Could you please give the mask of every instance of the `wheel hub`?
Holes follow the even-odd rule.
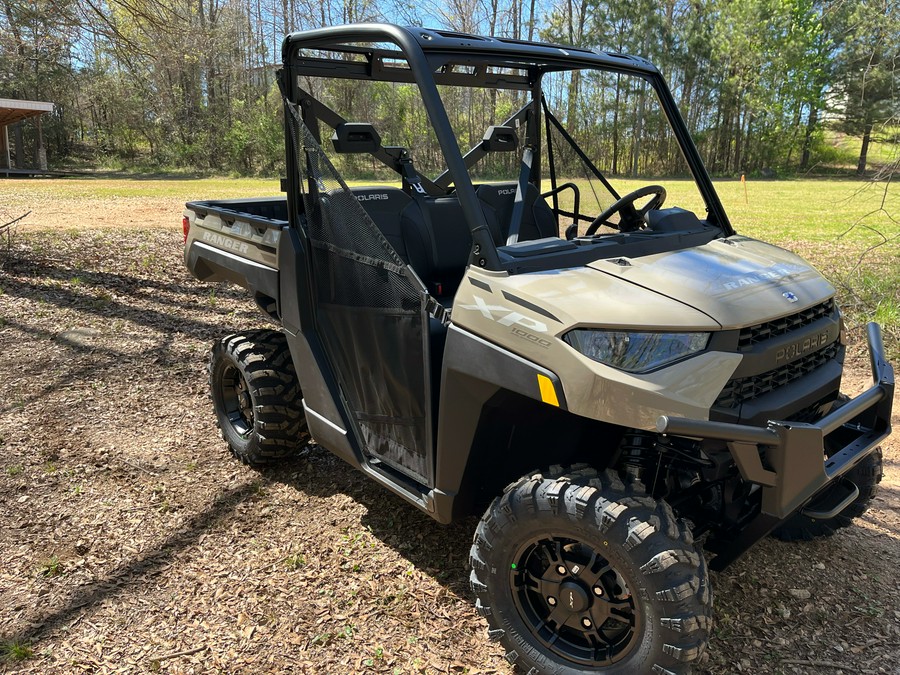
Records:
[[[579,583],[572,581],[566,581],[561,585],[560,600],[563,607],[574,613],[579,613],[587,609],[591,602],[589,595]]]
[[[243,390],[239,390],[238,395],[238,400],[241,412],[245,417],[249,419],[252,412],[252,402],[249,393]],[[241,384],[243,384],[242,380]]]
[[[243,436],[250,433],[254,424],[254,415],[253,404],[248,385],[245,379],[238,369],[233,366],[226,366],[221,379],[220,394],[228,421],[235,432]]]
[[[544,538],[527,544],[511,567],[510,582],[516,606],[529,629],[545,647],[568,660],[582,665],[597,666],[610,665],[624,658],[637,642],[640,612],[622,575],[604,558],[586,544],[572,539]]]

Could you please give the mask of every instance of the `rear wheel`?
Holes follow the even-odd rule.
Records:
[[[689,530],[676,520],[668,505],[648,497],[639,486],[626,487],[614,471],[599,474],[592,469],[575,467],[564,473],[561,469],[527,476],[512,484],[489,508],[479,524],[471,551],[472,581],[478,611],[488,620],[490,637],[504,642],[508,660],[528,672],[579,673],[686,673],[704,651],[712,624],[711,611],[712,599],[705,560],[695,547]]]
[[[807,541],[820,537],[831,536],[839,529],[851,525],[854,519],[864,514],[876,494],[883,475],[883,458],[881,448],[877,448],[843,476],[856,485],[859,491],[858,496],[842,511],[831,519],[813,519],[798,512],[772,532],[773,536],[784,541]],[[850,398],[842,394],[835,403],[833,408],[842,407]],[[839,451],[841,447],[826,447],[826,453],[829,457]]]
[[[244,463],[256,466],[270,464],[294,455],[308,443],[309,436],[301,401],[301,394],[285,337],[281,332],[262,330],[231,335],[215,343],[212,349],[208,368],[210,391],[220,431],[232,454]]]

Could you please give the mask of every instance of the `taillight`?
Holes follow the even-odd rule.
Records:
[[[183,216],[182,222],[183,228],[184,242],[186,243],[190,227],[190,221],[187,216]]]

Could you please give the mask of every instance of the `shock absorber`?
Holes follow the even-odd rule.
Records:
[[[641,430],[629,430],[624,434],[620,443],[620,462],[626,474],[642,481],[654,496],[659,488],[666,491],[687,489],[702,479],[697,469],[710,461],[703,457],[699,442],[685,439],[664,436]]]
[[[657,441],[657,434],[641,430],[633,429],[625,432],[620,442],[619,451],[620,461],[626,475],[630,476],[647,484],[647,477],[651,478],[659,463],[659,454],[656,449]]]

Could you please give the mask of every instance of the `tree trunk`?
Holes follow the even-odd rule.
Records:
[[[632,156],[631,176],[637,177],[639,172],[641,145],[642,138],[644,131],[643,126],[645,110],[646,84],[642,82],[638,94],[638,101],[636,111],[636,116],[635,133]],[[649,32],[646,32],[644,37],[643,50],[645,54],[649,52]]]
[[[756,118],[752,111],[746,112],[746,129],[744,135],[745,139],[742,152],[742,166],[735,167],[742,173],[753,169],[753,163],[758,161],[758,152],[759,148],[752,142],[753,138],[754,124]]]
[[[572,71],[569,76],[566,117],[566,124],[570,131],[576,129],[577,103],[578,95],[578,71]],[[574,9],[572,0],[567,0],[568,30],[568,40],[569,44],[576,44],[575,39],[574,18]]]
[[[528,29],[528,35],[527,37],[528,41],[532,41],[534,39],[535,21],[535,16],[534,18],[536,0],[530,0],[529,22]]]
[[[723,106],[721,93],[720,92],[718,103],[716,107],[715,121],[713,125],[714,132],[711,135],[709,143],[710,151],[709,150],[711,171],[720,171],[721,169],[719,156],[718,152],[720,144],[722,118],[722,108]]]
[[[818,122],[818,105],[812,104],[810,110],[806,127],[802,152],[799,168],[801,170],[806,170],[808,166],[811,154],[811,149],[812,137]]]
[[[644,102],[643,91],[638,94],[637,104],[635,109],[636,117],[636,121],[631,152],[631,162],[630,175],[635,178],[638,177],[639,165],[639,157],[641,149],[641,137],[643,133],[643,126],[642,122],[643,112],[643,106]]]
[[[22,91],[25,66],[27,62],[25,44],[22,37],[20,29],[16,22],[12,12],[12,8],[8,0],[4,0],[4,12],[6,16],[9,28],[12,33],[16,47],[16,54],[18,58],[14,60],[18,77],[14,80],[18,88],[12,91],[12,96],[15,98],[26,94]]]
[[[857,176],[862,176],[865,174],[867,162],[867,155],[869,147],[873,125],[868,116],[865,123],[859,159],[856,172]]]
[[[582,0],[577,10],[577,17],[573,11],[572,0],[568,0],[569,16],[568,34],[570,44],[579,45],[583,44],[585,24],[587,11],[586,0]],[[569,128],[570,133],[577,131],[577,114],[580,95],[580,71],[575,70],[570,73],[571,78],[569,83],[567,113],[566,123]]]
[[[694,83],[694,75],[692,67],[686,65],[684,73],[683,97],[679,104],[679,108],[685,112],[685,122],[691,132],[694,132],[696,126],[694,120],[698,113],[692,109],[692,99]]]
[[[618,72],[616,75],[616,85],[613,115],[613,136],[612,140],[613,144],[612,163],[612,175],[618,174],[618,156],[619,152],[618,141],[618,124],[620,97],[621,76]]]

